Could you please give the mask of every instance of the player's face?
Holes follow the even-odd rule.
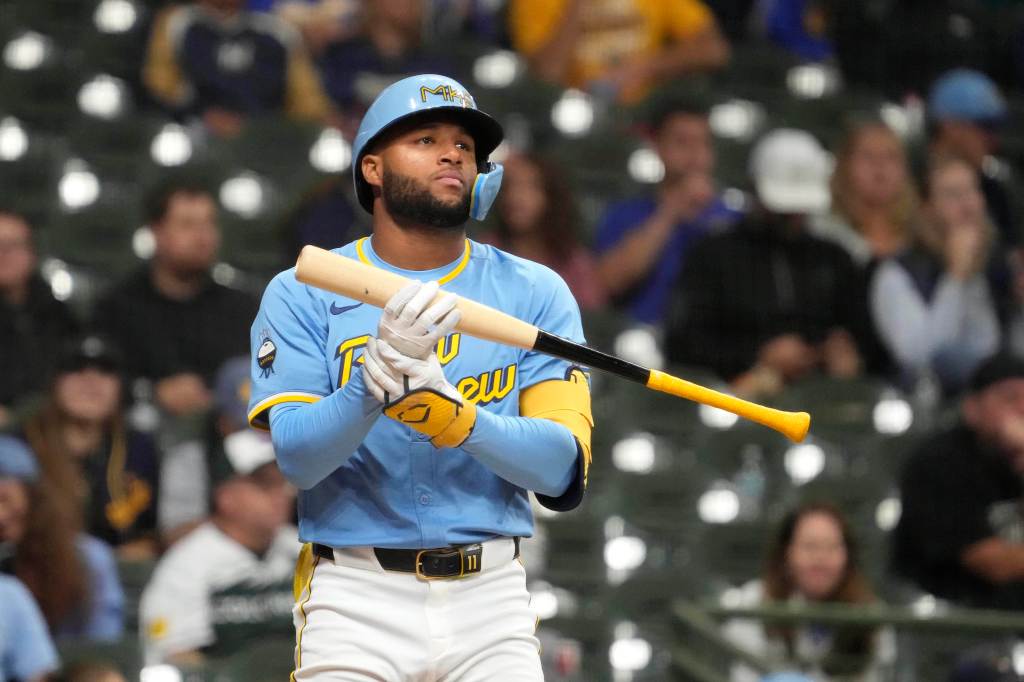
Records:
[[[158,225],[153,226],[156,245],[155,258],[173,271],[185,273],[203,273],[213,265],[220,245],[220,235],[217,223],[217,212],[213,199],[208,195],[181,192],[171,197],[165,217]]]
[[[499,197],[499,210],[501,218],[513,234],[524,234],[536,230],[547,206],[547,202],[541,171],[528,160],[520,157],[512,157],[505,162],[501,193]]]
[[[28,281],[35,266],[35,257],[31,242],[29,226],[16,216],[0,213],[0,291],[16,287],[24,286]]]
[[[0,478],[0,542],[8,542],[17,543],[23,537],[29,506],[29,495],[27,487],[22,481],[12,478]]]
[[[710,127],[706,117],[687,113],[678,113],[670,116],[664,121],[655,138],[656,150],[664,164],[667,177],[677,177],[693,173],[710,174],[715,166]]]
[[[830,514],[812,512],[805,515],[798,521],[787,555],[788,568],[795,587],[806,599],[823,600],[829,598],[839,585],[847,566],[847,551],[840,526]]]
[[[973,169],[965,163],[951,163],[943,166],[934,172],[930,178],[931,188],[931,205],[941,224],[947,227],[956,227],[966,225],[980,226],[984,224],[986,219],[986,207],[984,197],[980,189],[977,176]]]
[[[477,173],[474,138],[461,125],[443,120],[425,122],[402,129],[390,138],[386,146],[375,154],[367,154],[364,158],[363,171],[368,183],[381,187],[384,206],[397,221],[443,228],[459,227],[468,220],[471,189]]]
[[[905,189],[908,177],[905,158],[900,142],[896,136],[884,129],[872,127],[861,133],[856,141],[849,160],[849,177],[853,194],[862,202],[870,206],[886,206],[898,199]]]
[[[88,422],[100,422],[112,418],[120,405],[121,381],[117,375],[94,368],[87,367],[81,370],[64,373],[57,379],[54,390],[57,403],[62,412],[73,419]]]

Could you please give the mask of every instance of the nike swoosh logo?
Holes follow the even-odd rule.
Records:
[[[332,301],[330,308],[330,313],[333,315],[339,315],[349,311],[363,305],[362,302],[352,305],[347,306],[339,307]]]

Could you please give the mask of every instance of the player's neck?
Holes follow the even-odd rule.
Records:
[[[390,265],[407,270],[430,270],[444,266],[460,258],[465,251],[465,231],[461,229],[442,229],[424,226],[420,227],[399,226],[383,214],[379,218],[375,214],[372,242],[373,249],[377,256]]]

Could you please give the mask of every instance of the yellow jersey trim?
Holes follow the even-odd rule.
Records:
[[[471,253],[471,242],[466,238],[464,251],[463,255],[459,262],[453,270],[438,280],[438,285],[443,285],[451,281],[461,273],[468,264]],[[376,267],[367,256],[362,245],[370,237],[363,237],[356,241],[355,248],[359,260],[365,264]]]
[[[316,402],[322,398],[322,396],[310,393],[298,392],[287,392],[273,395],[261,401],[250,410],[247,416],[247,420],[252,427],[264,430],[269,430],[269,416],[263,416],[267,411],[275,405],[287,402],[293,402],[312,403]]]

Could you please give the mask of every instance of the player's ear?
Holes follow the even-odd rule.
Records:
[[[380,155],[372,154],[367,154],[362,157],[360,167],[364,178],[369,185],[373,187],[381,187],[383,183],[383,175],[382,160]]]

